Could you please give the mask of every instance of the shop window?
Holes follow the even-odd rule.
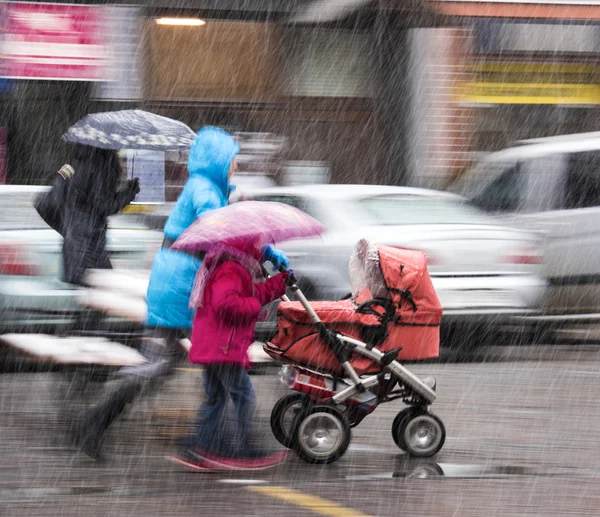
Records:
[[[287,94],[297,96],[338,97],[372,97],[372,65],[370,57],[370,40],[368,34],[354,31],[310,28],[288,28],[284,42],[285,52],[287,59],[286,65]]]
[[[592,24],[550,23],[512,22],[504,20],[483,18],[475,21],[475,53],[482,55],[506,55],[513,56],[518,53],[535,53],[550,52],[555,54],[566,53],[598,53],[599,37],[599,28]]]
[[[574,153],[569,157],[567,172],[565,180],[563,204],[561,208],[568,209],[582,208],[600,206],[600,151],[594,151],[592,152]]]
[[[159,25],[150,20],[146,22],[147,57],[146,76],[147,97],[157,99],[221,99],[252,100],[268,98],[278,92],[279,82],[277,51],[278,43],[276,24],[252,22],[236,22],[208,20],[206,25],[198,27]]]

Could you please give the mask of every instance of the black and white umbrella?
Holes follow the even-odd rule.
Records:
[[[188,149],[196,135],[193,130],[182,122],[141,110],[124,110],[117,111],[89,114],[68,129],[63,138],[66,142],[82,144],[105,149],[129,149],[162,151]]]

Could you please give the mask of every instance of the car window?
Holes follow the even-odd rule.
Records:
[[[496,178],[504,172],[516,164],[516,159],[494,159],[493,153],[491,157],[481,159],[472,167],[449,185],[448,190],[453,193],[469,199],[472,199],[486,189],[492,182]]]
[[[310,205],[310,202],[304,198],[297,196],[275,195],[266,195],[264,196],[257,196],[252,199],[257,201],[276,202],[283,203],[294,207],[299,209],[317,219],[319,219]]]
[[[521,163],[516,163],[505,170],[499,175],[480,193],[472,199],[472,203],[477,207],[487,212],[517,212],[523,205],[525,189],[525,178],[521,170]]]
[[[450,224],[491,224],[491,220],[478,210],[469,205],[458,200],[441,198],[431,198],[420,196],[399,196],[380,196],[364,198],[356,201],[360,209],[373,219],[369,223],[380,225]]]
[[[566,165],[566,157],[564,154],[552,153],[554,154],[540,156],[524,160],[521,165],[522,171],[526,179],[525,194],[526,199],[521,211],[535,213],[547,211],[555,209],[563,197],[563,181]]]
[[[564,196],[561,203],[558,208],[571,209],[600,206],[600,152],[595,151],[591,152],[574,153],[569,156],[563,192]]]

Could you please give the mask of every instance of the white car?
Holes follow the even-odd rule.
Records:
[[[544,263],[543,274],[550,285],[542,302],[543,315],[538,318],[543,321],[582,321],[600,320],[600,192],[600,132],[568,135],[523,141],[514,147],[490,154],[482,159],[452,187],[453,191],[470,199],[472,203],[495,218],[499,223],[544,233]]]
[[[431,277],[444,309],[443,322],[467,323],[495,321],[500,322],[515,315],[521,316],[535,312],[537,303],[545,289],[545,282],[541,277],[542,250],[540,237],[535,234],[505,226],[468,205],[463,198],[448,193],[414,188],[359,185],[313,185],[297,187],[282,187],[240,192],[237,198],[282,202],[296,207],[313,216],[328,228],[321,238],[303,239],[282,243],[277,246],[286,252],[299,279],[301,287],[310,299],[337,300],[349,293],[348,261],[356,241],[366,237],[379,244],[422,250],[426,253]],[[273,330],[263,326],[266,334]]]

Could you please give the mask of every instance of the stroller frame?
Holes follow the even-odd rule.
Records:
[[[320,337],[332,351],[346,375],[343,379],[344,388],[336,392],[334,387],[329,397],[323,395],[329,390],[322,390],[320,394],[307,387],[289,386],[295,391],[281,398],[274,407],[271,416],[271,425],[274,435],[281,444],[296,451],[301,458],[310,463],[330,463],[337,460],[345,453],[350,441],[350,427],[356,426],[381,403],[401,399],[409,406],[397,415],[392,426],[392,435],[398,447],[415,457],[427,457],[436,454],[443,446],[445,439],[445,429],[441,419],[428,411],[428,407],[436,400],[435,381],[427,383],[403,366],[397,359],[402,348],[383,352],[364,342],[327,328],[295,282],[290,288],[317,328]],[[349,360],[354,352],[378,363],[382,368],[379,373],[359,376]],[[352,397],[369,392],[378,387],[382,389],[372,398],[376,401],[358,414],[354,421],[350,421],[342,409],[362,404]],[[292,364],[288,367],[314,378],[332,377],[334,386],[343,378],[325,374]],[[318,450],[310,444],[322,442],[324,437],[337,430],[338,437],[331,449],[324,451]],[[291,417],[291,426],[284,422]]]
[[[401,349],[394,350],[392,354],[382,352],[359,340],[345,336],[340,333],[335,333],[326,328],[319,317],[297,285],[293,285],[291,289],[316,325],[322,338],[331,348],[350,379],[354,384],[332,397],[332,401],[336,404],[342,403],[356,393],[371,389],[380,383],[381,373],[361,378],[348,360],[347,356],[349,352],[355,352],[367,357],[379,363],[401,381],[426,405],[432,404],[436,399],[436,393],[423,381],[395,360]]]

